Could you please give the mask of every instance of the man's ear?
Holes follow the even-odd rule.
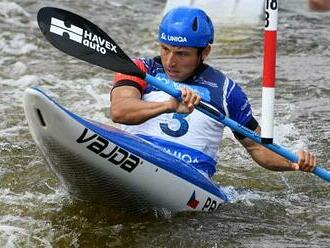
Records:
[[[202,60],[205,60],[208,56],[211,50],[211,46],[209,44],[207,47],[202,50]]]

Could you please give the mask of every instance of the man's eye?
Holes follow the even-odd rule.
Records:
[[[179,52],[178,55],[182,57],[188,56],[188,54],[184,52]]]
[[[162,48],[163,52],[168,53],[169,51],[169,49],[167,48]]]

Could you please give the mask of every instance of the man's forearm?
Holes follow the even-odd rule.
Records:
[[[253,149],[248,150],[248,151],[253,159],[255,161],[261,166],[267,169],[274,171],[290,171],[294,170],[294,169],[291,162],[279,155],[266,148],[261,145],[257,144],[255,148]]]
[[[135,125],[140,124],[152,118],[164,113],[171,112],[168,102],[148,102],[142,101],[138,99],[127,98],[123,98],[121,101],[117,101],[117,103],[111,105],[110,112],[111,117],[114,122],[124,124],[131,125]]]

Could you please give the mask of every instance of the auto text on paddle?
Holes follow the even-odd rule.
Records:
[[[115,145],[111,143],[102,137],[94,133],[89,134],[89,129],[85,128],[80,136],[76,141],[79,144],[87,144],[86,148],[103,158],[107,160],[111,163],[118,166],[122,169],[128,172],[132,172],[138,165],[144,163],[138,157],[130,153],[122,148]]]
[[[81,44],[94,50],[104,55],[109,51],[115,53],[117,53],[117,46],[106,40],[92,33],[77,26],[71,24],[70,27],[67,27],[64,21],[60,20],[56,18],[52,17],[51,19],[50,32],[61,36],[67,36],[71,40]]]

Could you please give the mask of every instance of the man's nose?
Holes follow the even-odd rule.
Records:
[[[167,62],[168,66],[172,67],[176,65],[176,61],[175,54],[173,52],[169,52],[168,56],[167,57]]]

